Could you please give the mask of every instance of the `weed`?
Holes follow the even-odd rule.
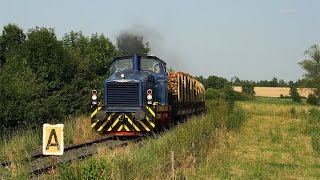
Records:
[[[293,118],[297,118],[297,111],[295,107],[291,107],[289,110],[290,117]]]
[[[320,110],[315,108],[313,108],[309,110],[308,123],[306,126],[306,133],[310,135],[311,136],[312,146],[313,149],[315,154],[320,155]]]
[[[283,138],[280,130],[277,126],[275,129],[270,129],[269,131],[270,135],[272,144],[273,143],[279,143],[281,142]]]
[[[239,131],[240,129],[240,128],[246,119],[246,117],[245,113],[242,109],[238,107],[239,108],[234,109],[230,114],[228,118],[227,125],[227,127],[231,130],[235,129],[235,130]]]

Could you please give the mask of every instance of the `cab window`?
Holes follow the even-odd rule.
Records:
[[[111,74],[115,73],[113,72],[118,72],[128,70],[132,70],[133,68],[133,64],[132,59],[121,59],[114,61],[111,67]]]
[[[150,71],[151,71],[155,73],[161,73],[161,63],[160,61],[156,59],[146,58],[141,58],[141,70]]]

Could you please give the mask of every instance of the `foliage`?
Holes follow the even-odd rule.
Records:
[[[307,103],[311,105],[319,105],[319,100],[315,95],[311,94],[309,94],[307,99]]]
[[[223,93],[223,91],[211,88],[207,88],[205,93],[206,99],[225,99],[226,95],[224,91]]]
[[[118,51],[111,41],[103,35],[94,34],[89,37],[84,36],[81,32],[72,32],[68,33],[60,40],[58,40],[53,29],[41,27],[30,29],[25,33],[16,25],[10,24],[5,26],[0,38],[0,91],[1,95],[0,100],[0,119],[1,123],[0,128],[1,134],[12,129],[27,126],[38,126],[44,122],[60,121],[70,115],[76,115],[84,113],[88,110],[89,96],[91,89],[95,88],[102,92],[103,81],[106,77],[108,73],[108,68],[112,58],[118,54]]]
[[[205,88],[209,88],[218,89],[228,88],[232,86],[231,85],[228,81],[227,79],[220,77],[212,75],[208,77],[205,81]]]
[[[0,76],[0,80],[1,84],[0,89],[1,96],[0,97],[0,120],[1,122],[0,129],[11,127],[20,126],[24,126],[29,123],[32,123],[42,116],[42,111],[33,111],[35,110],[39,110],[40,103],[39,94],[41,94],[43,88],[37,79],[35,74],[32,72],[31,68],[26,65],[26,59],[22,58],[18,56],[8,58],[5,66],[1,68]],[[32,122],[28,122],[29,119]]]
[[[290,87],[290,89],[289,93],[293,102],[298,102],[298,103],[302,102],[301,96],[299,95],[296,85],[292,84]]]
[[[6,56],[12,52],[15,49],[19,47],[19,45],[25,41],[26,36],[23,32],[23,30],[16,25],[14,24],[9,24],[5,26],[0,37],[0,68],[6,61]]]
[[[311,83],[313,87],[314,89],[315,87],[314,94],[318,99],[320,96],[320,49],[319,45],[315,44],[305,51],[305,55],[309,56],[308,57],[308,58],[300,62],[299,63],[300,66],[306,71],[304,75]]]
[[[255,94],[254,87],[254,83],[253,83],[249,81],[245,81],[247,82],[243,82],[241,88],[242,88],[242,92],[247,94],[250,95],[254,96]]]
[[[315,154],[320,155],[320,110],[315,108],[311,108],[313,109],[309,109],[308,120],[306,126],[305,132],[311,136],[311,141],[313,150]]]

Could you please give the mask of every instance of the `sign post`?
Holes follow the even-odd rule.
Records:
[[[63,155],[64,149],[64,138],[63,133],[64,125],[62,124],[51,125],[49,124],[44,124],[43,127],[43,154],[46,155],[51,155],[52,157],[52,179],[54,179],[54,159],[55,159],[54,155]]]

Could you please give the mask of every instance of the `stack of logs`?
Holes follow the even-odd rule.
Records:
[[[204,88],[202,84],[190,75],[186,73],[182,72],[171,72],[169,73],[168,82],[168,89],[174,96],[178,96],[178,100],[187,101],[197,101],[204,98]],[[177,84],[180,83],[180,85]]]
[[[191,75],[181,72],[170,72],[169,74],[168,83],[168,87],[170,92],[172,92],[172,95],[177,95],[178,93],[178,76],[183,77],[185,74],[185,76],[189,76]]]

